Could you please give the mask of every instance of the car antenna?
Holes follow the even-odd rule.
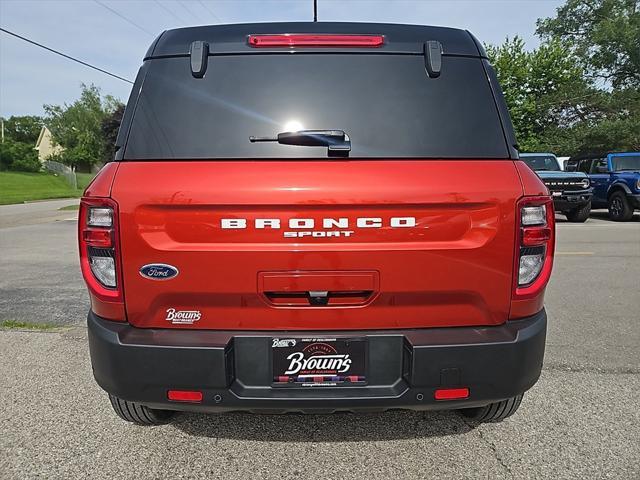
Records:
[[[317,22],[317,0],[313,0],[314,14],[313,21],[316,22]]]

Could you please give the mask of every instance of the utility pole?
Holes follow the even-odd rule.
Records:
[[[313,22],[317,22],[317,0],[313,0],[314,12]]]
[[[1,143],[4,143],[5,136],[4,131],[4,118],[0,117],[1,131]]]

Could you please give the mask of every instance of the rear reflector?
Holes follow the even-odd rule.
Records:
[[[380,35],[350,35],[328,34],[277,34],[273,35],[249,35],[248,40],[249,45],[253,47],[293,47],[297,46],[306,47],[378,47],[384,45],[384,36]]]
[[[529,228],[523,228],[522,245],[527,246],[531,246],[544,245],[550,240],[551,236],[551,228],[547,227],[529,227]]]
[[[202,392],[198,391],[168,390],[168,399],[172,401],[191,402],[198,403],[202,401],[203,397]]]
[[[90,246],[102,248],[109,248],[113,246],[112,241],[112,230],[102,229],[85,229],[82,233],[82,239]]]
[[[439,389],[435,391],[434,398],[437,400],[446,400],[465,399],[469,397],[469,388],[454,388],[452,389]]]

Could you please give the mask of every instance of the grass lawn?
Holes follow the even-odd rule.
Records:
[[[79,205],[67,205],[69,206],[62,207],[57,210],[61,211],[75,211],[79,210]]]
[[[76,173],[77,185],[79,190],[82,191],[86,188],[92,179],[94,178],[95,174],[91,173]]]
[[[38,200],[81,196],[82,192],[92,177],[92,174],[78,174],[78,183],[79,188],[75,190],[70,187],[63,178],[46,173],[6,172],[0,172],[0,205],[20,203],[29,200]]]

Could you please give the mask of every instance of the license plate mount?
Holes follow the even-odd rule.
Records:
[[[272,386],[293,388],[362,386],[367,384],[367,339],[359,337],[339,338],[288,337],[288,338],[271,338],[272,345],[271,349],[273,381]]]

